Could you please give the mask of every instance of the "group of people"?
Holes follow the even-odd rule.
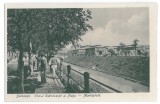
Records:
[[[40,54],[37,58],[36,55],[33,55],[32,58],[31,68],[32,66],[31,70],[32,70],[31,74],[32,73],[35,71],[40,71],[41,73],[41,81],[42,83],[46,83],[46,71],[49,67],[51,73],[52,73],[53,78],[57,77],[56,76],[56,72],[55,72],[60,65],[61,63],[60,59],[56,57],[52,54],[48,62],[47,59],[45,55],[46,54]]]

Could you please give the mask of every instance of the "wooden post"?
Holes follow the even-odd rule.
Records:
[[[89,93],[89,73],[88,72],[84,72],[83,77],[84,75],[84,91],[85,93]]]
[[[69,64],[67,67],[67,91],[71,90],[69,88],[70,85],[69,82],[70,73],[71,67]]]

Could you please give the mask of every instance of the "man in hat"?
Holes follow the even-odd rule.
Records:
[[[57,69],[58,62],[56,56],[55,58],[54,54],[52,54],[50,59],[49,62],[50,67],[52,71],[53,78],[57,77],[56,76],[56,73],[55,72]]]

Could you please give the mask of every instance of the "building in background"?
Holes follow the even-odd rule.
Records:
[[[72,47],[72,49],[68,51],[68,55],[71,56],[114,56],[112,55],[119,56],[141,56],[145,55],[149,56],[149,45],[138,45],[135,49],[135,47],[131,45],[127,45],[123,47],[117,46],[109,46],[93,45],[86,45],[84,46],[78,47],[77,49],[73,49]]]

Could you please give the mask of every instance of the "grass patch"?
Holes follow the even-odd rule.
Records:
[[[133,56],[132,57],[126,56],[120,57],[122,56],[117,56],[103,57],[95,56],[91,57],[83,56],[71,56],[63,60],[66,62],[71,63],[73,63],[72,64],[88,68],[91,68],[92,66],[96,66],[96,70],[107,74],[111,74],[117,76],[123,77],[128,79],[141,82],[147,84],[145,85],[149,85],[149,57],[145,57]]]

